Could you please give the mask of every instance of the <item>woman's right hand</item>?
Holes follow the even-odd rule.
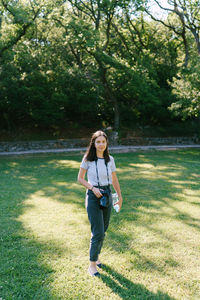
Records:
[[[103,196],[100,191],[99,188],[93,187],[92,190],[95,195],[97,198],[101,198]]]

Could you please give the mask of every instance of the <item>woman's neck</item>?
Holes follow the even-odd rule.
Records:
[[[103,152],[96,151],[98,152],[96,152],[97,158],[104,158],[103,153]]]

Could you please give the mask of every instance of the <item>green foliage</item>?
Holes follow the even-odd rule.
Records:
[[[2,13],[0,21],[0,113],[2,117],[0,121],[0,127],[10,129],[24,125],[50,128],[56,126],[61,127],[73,124],[78,127],[100,126],[104,124],[115,126],[118,130],[120,126],[127,126],[139,122],[150,124],[161,124],[174,117],[173,110],[178,118],[192,116],[199,117],[199,95],[198,91],[199,77],[199,62],[192,62],[185,72],[180,65],[184,55],[184,50],[179,37],[175,36],[172,31],[155,21],[151,21],[144,18],[143,1],[65,1],[59,0],[31,1],[21,0],[19,1],[1,1],[0,8]],[[173,25],[180,26],[180,22],[176,15],[170,16]],[[194,5],[195,20],[199,19],[198,14]],[[192,34],[187,33],[187,39],[192,39]],[[194,57],[193,49],[190,56]]]
[[[178,97],[178,101],[171,103],[170,110],[174,112],[175,115],[180,116],[184,119],[191,117],[200,117],[200,88],[199,90],[200,84],[200,58],[194,58],[189,68],[179,73],[177,77],[173,78],[171,85],[173,89],[173,93]]]

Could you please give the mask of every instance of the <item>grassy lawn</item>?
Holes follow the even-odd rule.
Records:
[[[102,272],[101,278],[92,278],[87,274],[88,262],[88,250],[90,238],[90,229],[84,205],[85,189],[76,182],[77,176],[82,155],[48,155],[0,158],[0,269],[0,299],[6,300],[25,299],[127,299],[200,299],[200,176],[200,152],[195,150],[168,151],[140,152],[113,155],[116,161],[118,176],[124,198],[124,205],[119,215],[113,210],[109,229],[105,240],[101,258],[106,267]]]

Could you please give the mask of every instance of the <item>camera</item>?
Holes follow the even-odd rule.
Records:
[[[109,205],[110,192],[107,190],[102,190],[100,189],[101,194],[103,195],[100,199],[100,206],[103,207],[108,207]]]

